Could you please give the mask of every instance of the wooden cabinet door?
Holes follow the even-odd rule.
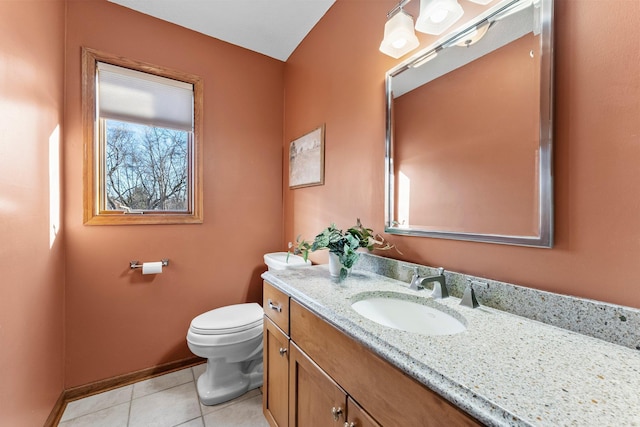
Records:
[[[326,427],[330,426],[343,427],[345,422],[346,400],[346,393],[291,341],[290,350],[289,393],[289,426],[294,427]]]
[[[378,423],[367,413],[350,397],[348,397],[347,406],[347,422],[345,423],[345,427],[380,427],[382,426]]]
[[[271,427],[288,427],[288,409],[289,365],[289,339],[269,318],[265,317],[264,322],[263,347],[264,374],[263,379],[263,412]]]

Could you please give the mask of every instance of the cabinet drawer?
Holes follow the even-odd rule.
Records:
[[[400,425],[415,426],[440,426],[447,427],[478,426],[482,425],[447,401],[349,337],[292,300],[291,305],[291,326],[290,337],[311,359],[343,388],[376,420],[384,426]]]
[[[289,335],[289,296],[277,289],[267,282],[263,282],[263,308],[265,313],[285,334]]]

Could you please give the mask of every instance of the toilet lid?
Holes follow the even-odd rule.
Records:
[[[192,320],[190,328],[194,333],[210,335],[221,334],[229,334],[244,331],[259,326],[263,323],[263,309],[258,303],[246,303],[227,306],[215,309],[202,314],[196,317]]]

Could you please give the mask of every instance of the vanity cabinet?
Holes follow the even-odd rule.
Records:
[[[306,427],[310,426],[371,427],[400,425],[457,427],[482,425],[468,415],[333,326],[264,281],[265,312],[263,409],[265,416],[272,427]],[[281,309],[269,308],[269,300]],[[286,306],[287,319],[282,318]],[[286,411],[288,418],[283,417]]]
[[[359,343],[349,337],[293,300],[290,303],[290,337],[300,348],[356,401],[381,425],[389,426],[402,424],[412,426],[441,426],[452,427],[481,425],[468,415],[390,364]]]

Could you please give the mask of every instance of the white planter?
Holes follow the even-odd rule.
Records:
[[[343,265],[340,261],[338,255],[337,255],[333,253],[329,252],[329,267],[330,275],[333,277],[340,277],[340,272],[343,267]],[[347,269],[347,276],[350,272],[351,268]]]
[[[342,266],[342,264],[339,259],[338,255],[335,254],[331,252],[329,252],[329,267],[330,275],[333,277],[339,277]]]

